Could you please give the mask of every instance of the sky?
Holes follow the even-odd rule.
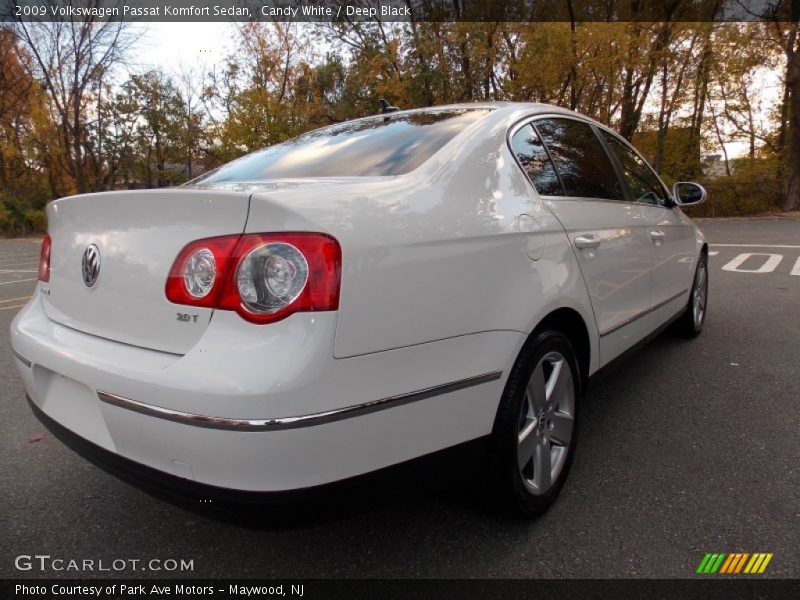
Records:
[[[234,25],[229,23],[208,22],[180,23],[151,22],[133,24],[132,28],[142,35],[130,56],[135,70],[158,67],[169,73],[178,74],[186,67],[197,70],[214,64],[223,60],[232,49]]]
[[[230,54],[234,47],[234,24],[215,22],[146,22],[133,24],[132,28],[142,35],[131,54],[131,66],[134,71],[142,71],[156,67],[174,75],[189,71],[200,73],[210,70],[214,64],[221,62]],[[769,89],[766,96],[775,101],[780,90],[777,74],[767,73],[761,82]],[[729,142],[725,144],[731,158],[745,154],[747,150],[747,144],[743,142]],[[765,114],[760,118],[766,118]]]

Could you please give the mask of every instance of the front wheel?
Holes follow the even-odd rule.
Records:
[[[533,516],[546,510],[559,494],[569,471],[576,446],[577,403],[580,393],[580,377],[577,361],[569,339],[560,332],[551,330],[539,333],[528,340],[512,370],[501,400],[493,429],[487,479],[489,493],[502,508],[522,516]]]
[[[697,266],[688,304],[686,310],[676,323],[676,328],[678,333],[686,337],[697,337],[702,331],[706,316],[707,310],[708,286],[708,274],[707,257],[705,253],[701,253]]]

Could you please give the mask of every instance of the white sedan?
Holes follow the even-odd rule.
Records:
[[[12,345],[32,409],[57,435],[122,472],[203,498],[222,492],[246,495],[309,488],[360,475],[476,440],[488,442],[484,469],[489,489],[502,506],[527,516],[541,511],[554,500],[566,478],[575,449],[580,396],[590,377],[671,323],[690,336],[700,333],[706,315],[708,243],[680,206],[704,201],[705,191],[695,183],[680,183],[670,192],[638,152],[609,128],[575,113],[548,105],[487,103],[394,112],[326,127],[244,157],[177,189],[97,193],[59,199],[47,207],[49,233],[43,242],[37,293],[11,323]]]

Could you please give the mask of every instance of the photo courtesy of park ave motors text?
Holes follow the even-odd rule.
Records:
[[[672,593],[793,595],[800,575],[800,375],[800,16],[793,2],[530,0],[477,1],[165,2],[117,0],[4,0],[0,12],[0,470],[0,579],[8,597],[104,597],[284,595],[317,597],[386,595],[380,582],[399,580],[395,593],[456,593],[456,580],[484,581],[496,596],[533,593],[539,581],[614,580],[600,595]]]

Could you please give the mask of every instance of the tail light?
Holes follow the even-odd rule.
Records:
[[[171,268],[166,285],[166,296],[173,303],[235,311],[246,320],[256,323],[268,323],[280,320],[295,312],[338,310],[341,264],[341,251],[338,242],[330,236],[314,233],[282,233],[278,234],[252,234],[216,237],[192,242],[182,249]]]
[[[38,280],[42,282],[49,282],[50,276],[50,262],[52,242],[49,234],[44,237],[41,248],[38,270]]]
[[[167,280],[166,295],[169,300],[174,303],[213,308],[217,307],[217,299],[220,295],[222,285],[232,267],[231,263],[235,248],[242,235],[234,235],[200,240],[191,243],[182,249],[172,266]],[[204,274],[201,272],[204,258],[213,265],[213,272]],[[210,276],[210,282],[202,292],[204,277]],[[213,261],[208,261],[209,255]]]

